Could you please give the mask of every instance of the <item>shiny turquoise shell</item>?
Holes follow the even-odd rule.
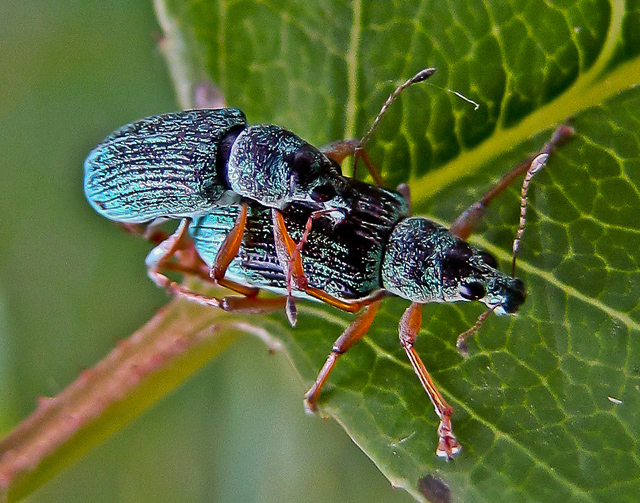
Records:
[[[352,181],[352,211],[345,219],[337,223],[331,218],[320,218],[315,220],[307,242],[302,249],[303,270],[311,286],[344,300],[360,299],[381,288],[380,269],[388,237],[396,221],[405,216],[407,212],[406,203],[400,194]],[[286,278],[275,248],[271,209],[252,203],[249,210],[246,228],[240,250],[228,269],[226,277],[240,283],[281,293],[286,290]],[[217,208],[192,222],[189,229],[197,250],[203,260],[212,268],[220,247],[226,236],[233,227],[239,211],[238,207]],[[292,203],[282,210],[288,232],[296,242],[300,239],[312,210],[301,203]],[[295,292],[296,296],[306,297],[299,292]]]
[[[228,190],[215,169],[220,141],[232,128],[246,126],[246,117],[239,109],[227,108],[212,110],[192,110],[149,117],[125,126],[113,133],[91,151],[84,163],[84,189],[87,199],[97,212],[112,220],[127,223],[144,223],[160,218],[193,216],[207,211],[217,205]]]
[[[398,221],[389,237],[381,267],[382,286],[389,292],[414,302],[424,303],[437,302],[452,302],[470,300],[479,300],[499,314],[514,313],[525,300],[526,294],[522,281],[505,274],[496,269],[495,259],[487,253],[452,235],[446,228],[423,217],[412,217]],[[483,293],[477,297],[472,296],[472,292]]]
[[[312,203],[319,208],[349,209],[341,196],[348,183],[347,179],[342,176],[339,165],[333,162],[319,150],[290,131],[279,126],[267,124],[250,125],[238,134],[230,150],[225,173],[225,177],[231,190],[244,197],[252,199],[268,207],[281,208],[293,201]],[[331,186],[336,196],[325,204],[315,205],[312,195],[314,190],[321,186]]]

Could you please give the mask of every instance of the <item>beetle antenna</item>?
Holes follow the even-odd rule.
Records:
[[[548,153],[542,153],[535,157],[531,163],[526,173],[522,186],[520,210],[520,216],[518,229],[513,244],[512,269],[512,277],[516,276],[515,275],[516,257],[519,250],[519,245],[525,229],[527,204],[528,201],[527,194],[530,182],[534,175],[544,168],[548,157]]]
[[[540,154],[533,158],[528,168],[522,185],[520,215],[519,226],[513,244],[512,273],[513,278],[515,274],[516,257],[518,252],[520,243],[524,230],[526,221],[527,193],[530,182],[534,175],[543,169],[546,164],[549,155],[557,146],[562,141],[574,134],[574,129],[565,122],[557,128],[549,141],[544,146]]]
[[[527,193],[531,179],[540,171],[544,168],[549,154],[547,153],[541,153],[534,158],[530,164],[524,179],[522,189],[519,226],[513,244],[512,275],[510,276],[515,277],[515,270],[516,258],[522,236],[523,236],[526,221],[527,197]],[[462,356],[468,355],[468,348],[465,340],[477,332],[480,328],[482,324],[488,317],[498,306],[498,304],[480,314],[474,325],[464,332],[459,335],[455,345]]]
[[[357,149],[361,149],[363,145],[367,142],[378,125],[382,117],[394,100],[407,88],[414,84],[419,83],[427,79],[436,72],[436,68],[425,68],[419,72],[414,76],[396,88],[384,103],[380,111],[374,120],[370,128],[358,143]]]
[[[482,324],[488,317],[499,305],[499,304],[481,313],[474,325],[464,332],[459,335],[456,342],[456,346],[459,352],[462,356],[466,357],[468,353],[468,348],[465,339],[474,334],[479,330]]]
[[[519,226],[513,244],[512,275],[510,276],[515,277],[515,270],[516,258],[520,242],[523,235],[526,221],[527,193],[531,179],[537,173],[544,168],[549,154],[547,153],[541,153],[533,159],[528,168],[523,182],[521,198],[521,202]],[[468,352],[468,348],[465,340],[477,332],[480,328],[482,324],[488,317],[498,306],[498,304],[480,314],[474,325],[464,332],[459,335],[455,345],[462,356],[467,356]]]

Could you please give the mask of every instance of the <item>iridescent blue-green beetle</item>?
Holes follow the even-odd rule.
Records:
[[[394,294],[411,302],[398,324],[400,341],[439,418],[437,455],[449,459],[460,451],[460,445],[452,431],[451,418],[453,410],[437,389],[414,347],[420,329],[423,304],[437,302],[480,301],[489,308],[472,328],[459,336],[457,346],[462,354],[466,352],[465,339],[477,330],[489,313],[514,314],[526,299],[523,281],[498,270],[496,259],[465,241],[488,203],[519,175],[526,171],[521,202],[521,217],[513,253],[513,266],[524,227],[527,188],[532,176],[543,167],[550,151],[573,131],[562,125],[540,155],[514,169],[478,202],[474,204],[448,229],[423,217],[409,217],[406,200],[402,194],[351,180],[351,211],[337,224],[321,218],[309,230],[310,209],[293,202],[283,210],[282,217],[292,239],[303,244],[300,251],[301,267],[308,282],[293,292],[293,296],[320,301],[349,312],[363,311],[335,342],[333,348],[313,385],[307,393],[305,403],[309,411],[315,410],[321,390],[338,358],[366,334],[384,297]],[[243,289],[261,289],[288,294],[290,282],[274,234],[270,210],[252,202],[249,207],[244,235],[227,272],[228,277],[244,294]],[[212,267],[240,211],[238,207],[217,208],[191,222],[189,232],[206,269]],[[235,312],[263,313],[283,307],[286,297],[256,298],[257,290],[248,295],[219,298],[193,292],[174,282],[168,285],[176,295],[202,304]],[[191,275],[195,270],[189,265],[183,271]],[[173,263],[172,270],[181,270],[180,264]],[[207,274],[199,274],[206,281]]]
[[[242,209],[209,274],[220,284],[230,286],[224,278],[228,264],[235,254],[244,229],[248,201],[253,200],[274,209],[274,215],[291,201],[301,202],[321,213],[339,212],[338,218],[349,209],[340,194],[347,182],[338,163],[293,133],[281,127],[268,124],[248,125],[244,113],[234,108],[191,110],[149,117],[127,125],[114,132],[88,154],[84,164],[84,189],[87,199],[98,213],[123,225],[152,223],[173,218],[185,219],[174,233],[153,249],[146,259],[149,276],[158,286],[166,287],[165,278],[159,271],[159,264],[175,251],[189,221],[220,206],[241,205]],[[292,298],[286,309],[291,321],[295,324],[295,307]],[[276,229],[278,240],[289,240],[286,228],[282,227]],[[276,218],[274,226],[283,226],[282,218]],[[283,260],[295,262],[295,258],[283,256]],[[295,281],[305,281],[296,275]]]
[[[90,152],[84,163],[84,190],[87,200],[98,213],[121,224],[146,224],[173,218],[193,219],[218,207],[241,204],[242,210],[219,253],[211,270],[211,277],[223,285],[226,268],[235,254],[244,230],[248,201],[255,201],[273,209],[274,233],[280,250],[286,250],[281,259],[289,264],[292,283],[303,284],[307,280],[300,273],[296,247],[292,242],[279,212],[290,202],[303,202],[315,211],[309,222],[321,215],[329,215],[335,222],[350,211],[351,203],[343,196],[349,181],[342,175],[339,163],[348,155],[357,153],[362,141],[347,140],[333,143],[321,151],[285,128],[269,124],[248,125],[244,112],[234,108],[190,110],[148,117],[124,126],[114,132]],[[150,277],[161,287],[166,287],[165,277],[159,273],[159,264],[174,252],[189,223],[185,219],[176,231],[149,254],[146,261]],[[403,89],[432,75],[436,71],[431,68],[421,71],[392,94],[371,128],[371,132],[390,103]],[[291,298],[286,308],[291,322],[295,324],[295,307]]]
[[[303,290],[294,290],[293,296],[321,301],[349,312],[363,311],[336,341],[315,382],[306,395],[305,405],[309,411],[314,411],[323,386],[338,358],[366,334],[384,297],[394,294],[411,302],[399,324],[400,341],[415,371],[428,394],[439,417],[437,455],[450,459],[459,452],[460,446],[452,430],[451,419],[452,409],[437,389],[414,347],[421,323],[421,309],[424,304],[435,302],[479,301],[498,314],[516,313],[526,296],[523,282],[499,271],[494,258],[450,233],[447,229],[422,217],[405,217],[406,208],[399,195],[372,186],[360,191],[361,197],[350,214],[334,225],[323,219],[316,222],[305,240],[301,251],[302,267],[308,282]],[[270,209],[251,203],[244,235],[236,256],[227,270],[227,278],[244,286],[287,294],[287,273],[282,267],[273,235]],[[233,226],[239,210],[236,206],[216,209],[192,222],[189,230],[200,257],[210,268],[226,236]],[[180,285],[174,285],[173,291],[177,295],[202,304],[237,312],[266,312],[283,307],[285,297],[227,297],[220,299],[191,292]],[[310,211],[293,202],[282,213],[293,240],[301,240]]]

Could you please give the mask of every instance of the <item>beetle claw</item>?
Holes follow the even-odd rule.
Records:
[[[288,296],[285,307],[285,311],[289,322],[292,327],[295,327],[297,320],[297,310],[293,296]]]
[[[438,428],[439,443],[436,451],[436,455],[447,460],[447,461],[452,460],[454,456],[460,452],[461,447],[452,431],[451,423],[449,417],[445,416],[441,421]]]

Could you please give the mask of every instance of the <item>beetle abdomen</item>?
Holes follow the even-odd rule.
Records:
[[[387,240],[395,222],[406,214],[407,209],[403,198],[394,192],[353,181],[353,190],[352,212],[337,224],[330,218],[316,218],[301,252],[304,273],[310,286],[323,291],[332,296],[345,300],[361,299],[380,288],[380,269]],[[251,202],[241,248],[229,267],[226,277],[245,284],[281,293],[287,289],[286,277],[277,254],[273,233],[272,210]],[[189,229],[200,257],[211,267],[226,236],[233,227],[239,211],[238,207],[220,207],[194,221]],[[297,242],[301,239],[308,219],[313,210],[301,203],[291,203],[282,210],[286,227],[293,240]],[[293,292],[297,296],[305,297],[299,292]]]
[[[155,116],[136,121],[117,130],[90,152],[84,163],[84,189],[87,198],[96,211],[109,219],[125,223],[141,223],[164,217],[178,217],[193,216],[204,212],[213,207],[226,191],[216,165],[220,142],[231,130],[246,125],[246,117],[240,110],[228,108],[212,110],[192,110]]]

